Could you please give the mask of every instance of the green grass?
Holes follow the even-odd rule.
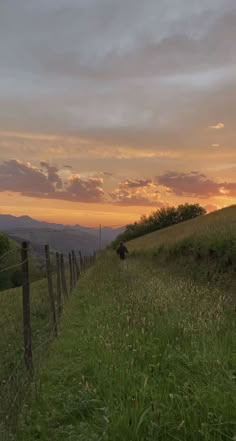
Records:
[[[24,358],[22,296],[22,287],[11,289],[0,292],[0,351],[1,355],[0,368],[0,439],[7,440],[11,440],[17,425],[17,419],[21,406],[26,394],[30,379],[25,368]],[[32,343],[34,368],[36,373],[40,366],[42,357],[45,356],[52,341],[52,331],[53,327],[51,319],[51,314],[48,293],[47,279],[44,279],[30,284],[31,312]],[[56,280],[53,276],[54,292],[54,296],[56,293]]]
[[[16,288],[0,292],[0,351],[1,355],[0,372],[0,437],[7,434],[7,430],[14,431],[20,406],[29,382],[29,377],[26,371],[24,362],[23,337],[22,302],[22,288]],[[32,339],[35,367],[37,368],[40,355],[46,350],[51,336],[51,328],[49,302],[47,296],[47,280],[42,281],[31,284],[31,309]]]
[[[222,288],[235,294],[236,288],[236,205],[194,219],[177,225],[148,234],[131,241],[127,244],[129,250],[131,254],[155,256],[157,265],[168,265],[170,271],[181,274],[191,276],[193,280],[207,283],[210,281],[215,284],[219,284]]]
[[[181,440],[196,441],[222,441],[233,440],[236,435],[236,421],[235,323],[232,306],[225,293],[209,285],[197,285],[187,278],[173,277],[168,268],[157,266],[154,259],[130,258],[127,272],[121,269],[115,257],[108,254],[100,258],[96,265],[83,276],[68,306],[60,328],[60,337],[53,345],[50,355],[40,374],[40,394],[25,409],[22,417],[18,441],[155,441]]]
[[[217,252],[222,256],[221,250],[224,251],[228,250],[235,255],[236,251],[236,205],[216,211],[210,214],[201,216],[191,220],[160,230],[148,234],[128,242],[129,249],[132,251],[143,250],[156,250],[162,247],[172,247],[178,245],[184,240],[190,239],[194,241],[193,244],[192,251],[197,251],[196,243],[200,245],[203,253],[211,248]]]
[[[9,268],[11,269],[0,273],[0,292],[7,290],[12,289],[18,286],[21,286],[22,282],[21,259],[21,248],[20,244],[9,237],[3,233],[0,232],[0,239],[5,237],[8,241],[9,249],[4,252],[2,257],[0,255],[0,269]],[[30,273],[31,281],[41,280],[39,279],[45,278],[45,271],[42,267],[42,263],[41,259],[30,246],[29,251]],[[18,264],[20,266],[13,267]]]

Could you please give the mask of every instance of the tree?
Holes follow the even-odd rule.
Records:
[[[186,204],[179,205],[177,209],[178,213],[178,222],[180,222],[188,220],[196,217],[200,215],[206,214],[206,210],[198,204],[190,204],[186,203]]]

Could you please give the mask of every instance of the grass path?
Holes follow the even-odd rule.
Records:
[[[122,271],[115,258],[108,256],[99,260],[95,266],[84,275],[68,305],[60,330],[60,337],[54,346],[41,374],[41,389],[38,400],[27,411],[27,416],[22,423],[21,441],[112,441],[225,440],[233,440],[236,435],[236,412],[235,357],[233,350],[235,334],[235,322],[226,298],[211,287],[197,287],[187,280],[175,280],[164,268],[158,268],[151,262],[144,263],[139,259],[130,260],[128,270]]]

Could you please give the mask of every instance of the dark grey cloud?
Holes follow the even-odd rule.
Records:
[[[60,177],[58,175],[58,168],[54,166],[50,166],[47,162],[43,161],[42,160],[40,164],[47,172],[47,176],[48,180],[55,188],[60,189],[62,188],[62,181]]]
[[[44,173],[35,167],[33,167],[28,163],[24,163],[21,161],[14,160],[4,161],[4,162],[0,164],[0,191],[13,191],[19,192],[26,195],[31,192],[35,192],[41,194],[54,192],[55,190],[52,181],[48,179],[48,175]]]
[[[156,179],[157,184],[161,185],[168,188],[171,192],[177,196],[185,196],[207,198],[217,196],[222,196],[222,195],[234,197],[236,196],[236,182],[216,182],[215,180],[207,178],[205,175],[195,171],[191,171],[193,172],[187,173],[167,172]]]
[[[188,197],[209,198],[219,196],[229,197],[233,198],[236,197],[236,182],[222,181],[218,182],[197,171],[192,171],[187,173],[181,172],[167,172],[158,177],[154,180],[148,179],[128,178],[120,182],[114,190],[105,194],[104,189],[104,183],[102,177],[95,177],[81,178],[79,175],[73,174],[69,176],[66,182],[63,182],[58,168],[49,164],[45,161],[41,161],[40,165],[43,169],[18,160],[11,160],[0,163],[0,192],[8,191],[35,198],[62,200],[74,202],[101,203],[105,202],[122,206],[153,206],[160,207],[164,205],[163,196],[163,187],[167,190],[165,198],[173,195],[183,197]]]
[[[85,2],[81,0],[56,2],[40,3],[40,7],[33,5],[27,0],[20,1],[11,0],[3,6],[0,22],[1,28],[12,52],[3,51],[4,59],[24,72],[24,66],[31,67],[30,71],[51,73],[60,75],[93,76],[119,77],[125,75],[138,76],[145,72],[149,74],[166,73],[173,69],[180,71],[190,69],[194,66],[199,69],[214,65],[222,64],[222,57],[224,53],[225,63],[234,59],[235,17],[235,3],[230,0],[206,0],[197,2],[186,0],[178,0],[175,4],[169,0],[150,0],[145,3],[141,0],[123,0],[119,2],[112,0]],[[14,39],[14,32],[18,34],[18,40]]]
[[[70,195],[76,200],[83,202],[103,202],[104,198],[103,184],[103,180],[100,178],[94,178],[82,179],[78,176],[72,176],[70,179],[68,184],[66,188],[66,192]]]
[[[75,202],[104,202],[103,180],[100,178],[92,178],[82,179],[77,175],[71,175],[66,183],[63,184],[56,167],[51,166],[43,161],[40,165],[44,167],[45,172],[33,166],[29,163],[24,163],[21,161],[15,160],[11,160],[0,163],[0,192],[7,191],[15,192],[25,196],[49,199],[57,199]]]
[[[194,161],[198,169],[208,169],[214,165],[217,174],[217,164],[225,163],[225,169],[236,160],[235,108],[236,96],[236,63],[234,54],[236,43],[236,0],[127,0],[57,0],[34,2],[27,0],[7,0],[0,5],[0,150],[2,159],[17,158],[34,161],[46,158],[45,163],[71,164],[82,172],[98,174],[100,170],[108,170],[117,175],[121,169],[122,176],[153,176],[166,170],[190,170]],[[45,164],[38,179],[48,178],[46,184],[57,190],[57,197],[61,196],[65,186],[61,179],[68,176],[68,170],[47,169]],[[1,129],[26,133],[24,137],[2,137]],[[208,127],[224,124],[224,130],[213,130]],[[43,135],[37,139],[27,137],[29,132]],[[49,139],[51,135],[62,135],[62,139]],[[216,152],[211,145],[220,145]],[[107,186],[112,187],[115,176]]]
[[[234,0],[178,0],[174,2],[170,0],[122,0],[118,2],[114,0],[65,0],[35,3],[28,0],[10,0],[1,5],[0,24],[0,57],[1,61],[0,114],[2,124],[11,126],[13,119],[16,125],[41,130],[70,130],[89,128],[118,128],[130,127],[132,131],[137,128],[160,128],[178,125],[181,114],[195,104],[194,90],[201,99],[200,107],[204,107],[207,90],[227,85],[230,77],[235,77],[236,5]],[[206,121],[208,126],[216,121]],[[191,123],[196,120],[192,114]]]

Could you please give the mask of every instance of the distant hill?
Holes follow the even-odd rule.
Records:
[[[10,215],[6,215],[0,214],[0,230],[8,234],[8,236],[19,242],[22,240],[29,240],[35,251],[42,253],[45,244],[49,244],[52,249],[67,253],[72,249],[79,250],[86,255],[98,250],[99,246],[99,228],[89,228],[78,225],[70,226],[61,224],[51,223],[35,220],[28,216],[17,217]],[[101,244],[103,249],[118,236],[125,228],[118,228],[104,227],[102,230],[102,240]]]

